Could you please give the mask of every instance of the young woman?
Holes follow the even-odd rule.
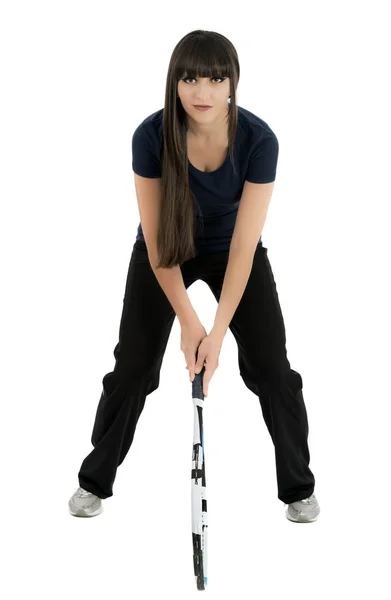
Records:
[[[237,52],[229,40],[216,32],[197,30],[185,36],[175,47],[169,64],[164,108],[145,118],[135,130],[132,140],[133,167],[140,220],[128,270],[118,342],[114,349],[115,369],[105,375],[91,439],[94,448],[82,463],[78,475],[80,486],[69,502],[70,513],[76,516],[94,516],[102,512],[101,500],[112,496],[117,467],[122,463],[132,443],[137,423],[148,395],[158,388],[162,361],[174,319],[178,317],[181,328],[181,346],[191,380],[205,366],[203,382],[206,397],[210,380],[217,366],[223,340],[229,326],[237,342],[240,374],[247,388],[259,397],[264,419],[275,447],[278,498],[287,505],[286,515],[291,521],[306,522],[316,520],[320,510],[314,492],[315,479],[309,467],[308,426],[300,373],[291,369],[287,356],[284,323],[272,270],[261,234],[274,185],[279,150],[277,137],[265,121],[237,104],[236,93],[240,72]],[[191,304],[186,290],[197,280],[205,281],[216,298],[218,306],[213,328],[208,335]],[[198,105],[209,105],[207,109],[197,109]]]

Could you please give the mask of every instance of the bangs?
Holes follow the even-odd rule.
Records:
[[[214,44],[211,45],[208,40],[203,40],[203,42],[198,44],[198,48],[195,44],[192,48],[184,48],[180,57],[178,57],[175,74],[177,80],[187,77],[195,78],[200,77],[232,77],[232,71],[228,56],[221,48],[217,48]]]

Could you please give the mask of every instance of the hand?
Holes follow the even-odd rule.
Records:
[[[189,369],[189,376],[191,383],[194,379],[194,375],[196,355],[200,342],[208,335],[197,316],[192,321],[181,324],[181,344],[180,348],[184,353],[187,366],[186,369]]]
[[[218,360],[222,345],[223,337],[212,328],[211,332],[205,337],[203,339],[198,349],[198,356],[195,371],[198,374],[202,369],[205,363],[205,369],[203,379],[203,393],[206,398],[207,396],[209,383],[219,363]]]

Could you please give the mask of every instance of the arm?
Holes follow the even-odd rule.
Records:
[[[158,282],[166,295],[174,310],[181,325],[189,322],[197,316],[195,311],[191,303],[185,287],[181,270],[179,265],[172,268],[155,268],[158,256],[157,245],[157,235],[161,201],[161,179],[144,177],[135,173],[134,175],[137,199],[139,210],[141,223],[148,253],[149,262]]]
[[[244,292],[251,272],[255,251],[264,226],[274,186],[274,182],[257,184],[245,181],[234,230],[230,246],[229,257],[219,302],[212,331],[221,339],[223,339]]]
[[[190,323],[193,318],[198,318],[196,313],[191,303],[185,287],[181,270],[179,266],[177,266],[170,268],[157,268],[154,266],[156,262],[155,260],[150,260],[151,267],[160,285],[172,306],[182,327],[185,323]]]

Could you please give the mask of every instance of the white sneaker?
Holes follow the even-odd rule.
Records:
[[[79,487],[71,498],[68,503],[70,515],[80,517],[91,517],[99,515],[103,511],[102,500],[101,498]]]
[[[312,522],[316,521],[319,515],[320,511],[320,507],[318,502],[314,494],[309,497],[289,504],[286,512],[286,516],[290,521],[295,522]]]

